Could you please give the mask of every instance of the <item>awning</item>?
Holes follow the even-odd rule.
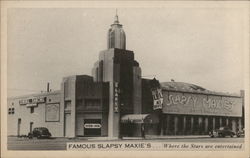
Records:
[[[129,115],[125,115],[121,117],[121,123],[140,123],[138,124],[143,123],[152,123],[156,121],[154,120],[153,119],[150,114],[127,114]]]

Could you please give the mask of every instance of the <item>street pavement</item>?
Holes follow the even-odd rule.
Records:
[[[26,138],[8,137],[8,150],[66,150],[66,143],[69,142],[103,142],[104,140],[98,139],[91,139],[83,137],[79,138],[75,138],[71,139],[67,138],[62,138],[42,139],[30,139]],[[224,138],[196,137],[168,137],[164,138],[149,138],[143,139],[139,138],[137,139],[133,139],[127,138],[123,140],[106,140],[104,141],[107,142],[117,142],[121,141],[138,142],[172,142],[172,143],[177,142],[181,142],[208,143],[242,143],[244,142],[244,138],[238,138],[236,137],[232,138],[228,137]]]

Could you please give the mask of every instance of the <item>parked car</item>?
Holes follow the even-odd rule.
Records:
[[[33,131],[28,133],[28,136],[31,140],[31,138],[35,137],[39,139],[40,138],[50,138],[51,136],[51,134],[47,128],[43,127],[36,127],[38,128],[34,128]]]
[[[226,127],[220,127],[219,129],[213,130],[209,132],[210,137],[223,137],[227,136],[234,137],[235,134],[230,128]]]
[[[243,129],[236,132],[237,137],[244,137],[245,136],[245,132],[244,127]]]

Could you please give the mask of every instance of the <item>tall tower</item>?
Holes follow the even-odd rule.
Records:
[[[125,33],[118,19],[117,13],[115,16],[115,20],[111,27],[108,31],[108,49],[101,51],[99,55],[99,60],[95,64],[92,70],[93,77],[95,82],[109,82],[109,102],[108,125],[108,136],[111,138],[117,138],[121,135],[120,128],[120,119],[123,115],[136,113],[140,113],[141,105],[141,70],[138,62],[134,60],[134,55],[133,51],[126,50],[126,42]]]
[[[119,21],[117,13],[117,11],[115,17],[114,22],[111,26],[111,27],[108,31],[108,49],[112,48],[125,49],[126,49],[126,36],[121,24],[120,25]]]

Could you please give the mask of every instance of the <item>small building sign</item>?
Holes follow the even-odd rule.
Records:
[[[19,100],[19,104],[22,105],[26,105],[28,102],[28,100],[26,99],[21,99],[23,100]]]
[[[60,121],[60,107],[59,103],[55,103],[57,104],[48,104],[44,107],[46,107],[45,112],[45,116],[46,116],[45,118],[46,122],[56,122]]]
[[[86,123],[85,125],[84,123],[84,128],[89,128],[93,129],[94,127],[94,129],[103,127],[101,125],[101,124],[94,123],[90,124],[91,123]]]
[[[34,97],[32,98],[19,100],[19,104],[22,105],[26,105],[28,107],[29,106],[30,107],[34,105],[33,104],[41,103],[45,103],[46,100],[45,97]],[[28,104],[32,104],[32,105],[28,105]]]
[[[119,112],[119,87],[118,82],[115,82],[114,85],[114,112],[117,113]]]
[[[163,99],[162,90],[159,88],[155,89],[152,90],[153,102],[153,110],[160,109],[162,109],[163,103]]]

